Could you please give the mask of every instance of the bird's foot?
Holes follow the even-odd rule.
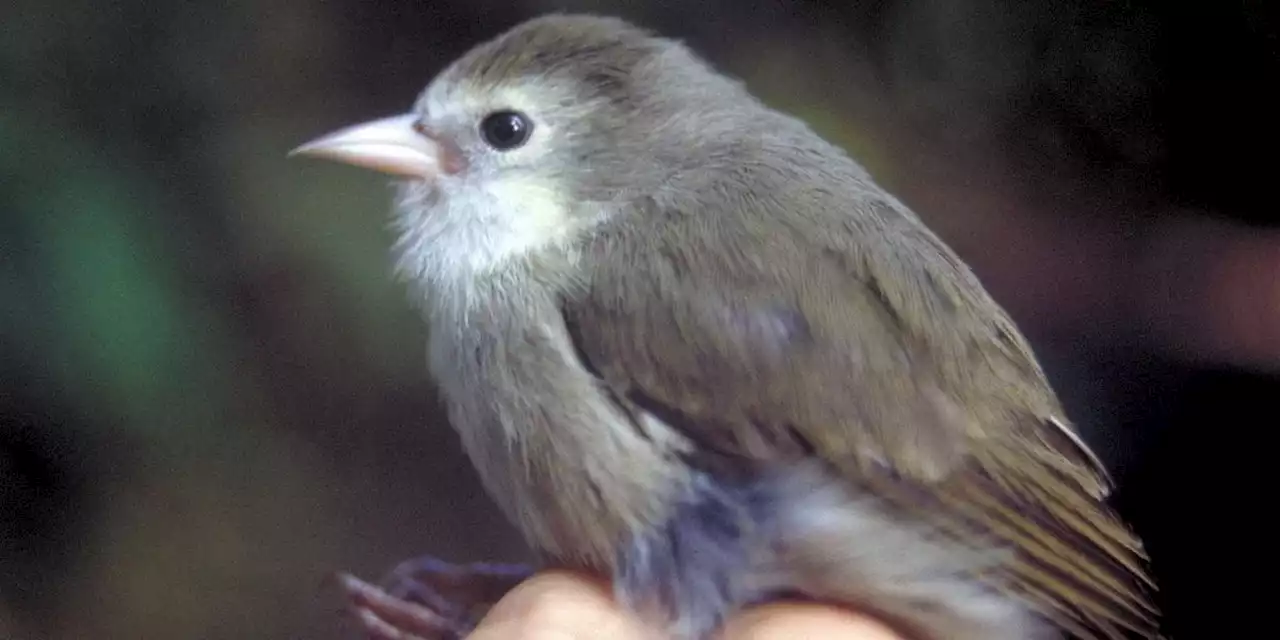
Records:
[[[380,588],[348,574],[339,574],[338,581],[361,628],[374,640],[459,640],[466,637],[494,604],[519,583],[532,574],[532,568],[525,565],[494,564],[488,563],[454,564],[427,557],[402,562],[383,583],[386,588]]]

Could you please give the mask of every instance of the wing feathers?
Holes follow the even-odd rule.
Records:
[[[998,580],[1035,605],[1053,622],[1083,638],[1159,637],[1141,543],[1102,501],[1111,484],[1101,463],[1065,421],[1049,417],[1061,409],[1029,347],[1006,316],[937,240],[904,218],[870,227],[834,224],[798,233],[793,219],[769,233],[723,218],[712,224],[656,214],[636,226],[602,230],[585,256],[611,256],[587,269],[592,281],[564,301],[564,311],[579,350],[615,393],[641,405],[741,472],[813,454],[823,459],[852,483],[880,496],[908,518],[929,523],[954,538],[976,546],[1005,546],[1016,552]],[[889,228],[899,236],[866,238],[854,234]],[[902,263],[892,247],[923,254]]]

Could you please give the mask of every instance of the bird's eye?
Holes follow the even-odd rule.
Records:
[[[481,123],[480,128],[483,137],[487,144],[500,151],[510,150],[519,147],[527,141],[532,131],[533,126],[531,121],[524,114],[513,111],[500,111],[487,115]]]

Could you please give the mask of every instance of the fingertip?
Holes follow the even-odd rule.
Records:
[[[468,638],[472,640],[505,640],[512,638],[535,640],[583,640],[601,638],[624,640],[651,640],[650,633],[639,620],[620,608],[614,601],[608,584],[594,577],[568,571],[548,570],[537,574],[517,586],[492,608],[478,627]]]
[[[510,638],[529,640],[582,640],[604,638],[615,640],[656,640],[655,632],[616,603],[609,584],[593,576],[562,570],[549,570],[538,573],[516,587],[491,609],[469,640],[506,640]],[[774,603],[751,608],[732,618],[718,636],[717,640],[792,640],[796,638],[838,638],[848,640],[902,640],[901,636],[879,622],[855,612],[832,606],[810,603]]]
[[[889,629],[886,625],[855,612],[827,605],[803,603],[774,603],[751,608],[729,621],[718,640],[792,640],[796,638],[839,638],[845,640],[902,640],[901,636]]]

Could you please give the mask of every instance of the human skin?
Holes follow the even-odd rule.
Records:
[[[498,602],[470,636],[468,640],[568,640],[608,638],[612,640],[662,640],[660,633],[644,624],[634,615],[626,611],[614,601],[607,585],[590,577],[563,571],[546,571],[532,577],[519,585]],[[805,603],[777,603],[751,608],[728,621],[718,640],[792,640],[796,638],[827,638],[853,640],[902,640],[899,636],[880,623],[851,611],[825,605]]]

